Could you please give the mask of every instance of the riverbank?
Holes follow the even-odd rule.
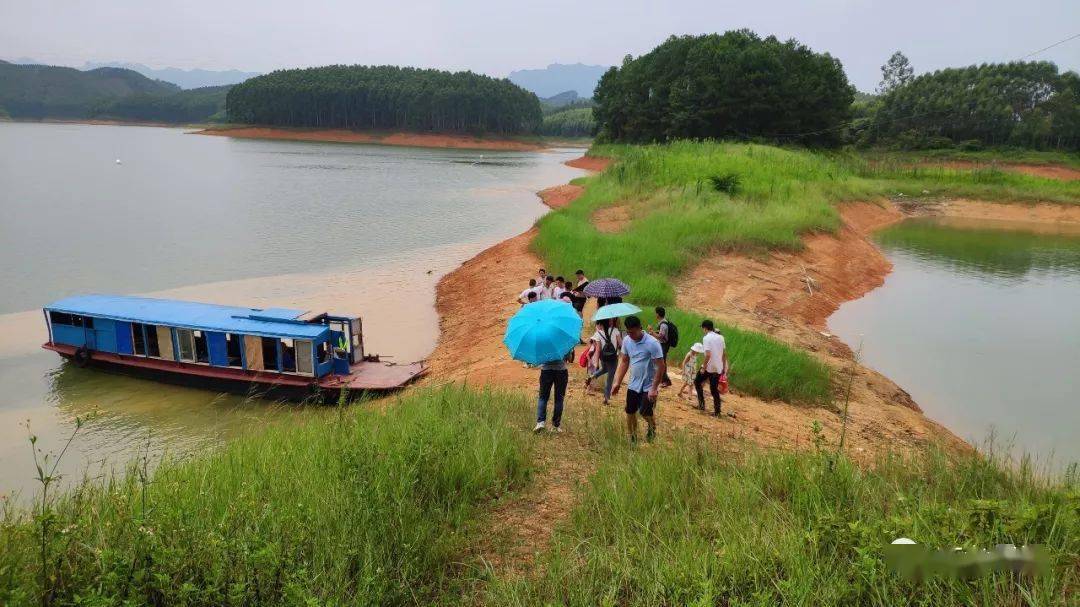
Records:
[[[417,147],[509,151],[535,151],[546,149],[544,144],[523,139],[505,138],[491,136],[479,137],[461,134],[449,134],[359,131],[340,129],[314,129],[271,127],[236,126],[232,127],[209,128],[194,131],[193,134],[252,139],[261,139],[372,144]]]
[[[821,335],[824,320],[841,301],[861,295],[881,283],[890,266],[866,237],[872,231],[904,217],[897,209],[870,204],[843,206],[844,228],[836,235],[815,235],[807,238],[807,252],[798,255],[780,254],[766,263],[750,257],[727,255],[714,256],[693,270],[678,288],[678,305],[761,332],[808,351],[838,370],[851,367],[851,350],[837,340]],[[436,287],[436,306],[440,319],[440,340],[430,360],[433,381],[460,381],[478,387],[490,384],[532,390],[536,373],[507,358],[501,342],[504,323],[518,308],[515,302],[525,282],[545,263],[530,249],[538,229],[533,229],[491,247],[445,276]],[[707,415],[669,390],[662,394],[658,416],[662,424],[688,429],[726,441],[748,440],[764,447],[811,448],[813,441],[811,426],[818,421],[827,437],[839,436],[842,421],[836,409],[812,408],[735,393],[727,397],[725,407],[736,417],[718,419]],[[966,444],[946,429],[923,416],[906,392],[883,376],[856,364],[850,416],[853,452],[867,459],[886,450],[924,447],[931,443],[943,443],[958,451],[968,451]],[[794,271],[810,260],[839,267],[837,285],[814,297],[802,298],[806,288]],[[584,192],[583,186],[568,184],[539,192],[545,203],[554,209],[566,207]],[[570,398],[585,406],[601,408],[599,395],[581,391],[582,369],[573,368]],[[763,270],[768,277],[778,267],[789,280],[780,285],[744,278]],[[611,161],[587,157],[566,164],[604,169]],[[686,340],[695,335],[693,327],[685,327]],[[481,289],[490,296],[474,297]]]
[[[760,332],[813,356],[833,370],[834,386],[853,376],[849,420],[853,452],[867,457],[891,450],[921,449],[936,442],[960,453],[971,448],[948,429],[925,417],[907,392],[886,377],[853,361],[858,344],[845,344],[826,331],[826,320],[842,303],[859,298],[882,284],[892,266],[870,239],[870,234],[911,216],[933,214],[961,220],[1023,220],[1057,230],[1080,224],[1080,207],[1055,204],[1008,204],[961,199],[923,201],[900,198],[901,204],[889,200],[839,204],[840,227],[833,232],[811,232],[802,236],[798,251],[742,252],[730,248],[704,258],[674,280],[675,305],[732,325]],[[501,328],[517,308],[515,298],[538,267],[551,264],[536,254],[537,227],[486,250],[446,276],[437,287],[436,306],[440,317],[441,339],[432,357],[433,376],[481,386],[489,383],[531,389],[535,373],[506,358],[501,347]],[[710,418],[672,395],[661,397],[663,422],[716,435],[745,438],[765,447],[810,447],[812,424],[821,423],[825,436],[839,436],[843,421],[834,409],[794,405],[737,392],[728,398],[726,407],[735,414],[734,420]],[[630,201],[602,207],[589,215],[594,228],[602,233],[620,234],[641,214],[640,205]],[[551,209],[564,209],[585,193],[585,185],[567,184],[540,191],[539,195]],[[608,167],[610,160],[589,155],[566,164],[598,171]],[[599,402],[597,396],[581,392],[586,407]],[[481,289],[493,295],[480,300],[472,296]]]

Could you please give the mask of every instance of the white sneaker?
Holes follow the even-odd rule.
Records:
[[[539,421],[534,428],[534,432],[538,433],[543,431],[544,430],[546,425],[544,421]]]
[[[561,433],[564,431],[558,426],[553,426],[550,430],[550,432],[555,433]]]

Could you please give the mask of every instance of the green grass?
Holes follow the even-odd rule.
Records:
[[[772,250],[799,251],[804,233],[834,231],[840,224],[836,202],[879,199],[902,195],[910,198],[954,196],[992,200],[1051,201],[1080,204],[1080,182],[1062,182],[987,169],[973,171],[915,167],[899,162],[872,162],[863,156],[746,144],[686,141],[651,146],[595,145],[589,154],[614,158],[615,164],[602,174],[577,181],[588,186],[577,202],[543,217],[532,246],[548,266],[569,271],[584,267],[592,277],[617,276],[632,287],[631,301],[643,307],[675,303],[673,281],[706,256],[718,251],[758,252]],[[735,369],[732,380],[736,388],[757,396],[794,402],[823,403],[829,401],[829,369],[792,348],[756,334],[725,327]],[[615,205],[627,205],[632,219],[624,230],[614,233],[599,232],[590,220],[595,211]],[[697,319],[690,324],[679,322],[681,331],[697,334]]]
[[[532,403],[519,394],[429,387],[406,394],[380,411],[355,408],[296,427],[274,428],[237,440],[223,449],[164,463],[143,482],[139,466],[102,486],[86,484],[48,504],[44,585],[41,576],[41,518],[8,509],[0,521],[0,605],[39,605],[42,585],[49,605],[557,605],[953,605],[1068,605],[1080,581],[1080,492],[1074,468],[1063,478],[1040,480],[1027,467],[1007,468],[990,457],[946,457],[935,449],[911,459],[883,456],[873,466],[857,467],[821,441],[816,452],[795,454],[742,447],[740,453],[721,452],[709,440],[680,435],[649,446],[628,447],[620,417],[568,409],[588,447],[556,455],[598,461],[567,519],[551,519],[554,543],[538,555],[525,576],[494,577],[477,555],[490,540],[488,511],[499,497],[525,488],[535,471],[528,464],[534,449],[559,450],[557,442],[573,436],[533,438],[527,431]],[[1052,559],[1047,573],[1035,578],[998,574],[973,581],[905,582],[884,567],[883,547],[901,535],[933,547],[989,547],[999,542],[1044,544]]]
[[[964,457],[954,461],[934,450],[915,458],[881,457],[873,467],[859,467],[830,451],[792,454],[749,450],[737,456],[721,453],[704,441],[682,437],[669,445],[632,450],[613,440],[604,448],[603,462],[583,490],[571,520],[559,531],[553,547],[534,567],[536,578],[501,580],[488,588],[490,605],[1075,605],[1080,574],[1080,492],[1075,475],[1050,482],[1037,480],[1026,467],[1010,472],[991,459]],[[1050,551],[1049,571],[1035,578],[1000,573],[970,581],[938,579],[924,583],[906,582],[885,567],[884,547],[897,537],[910,537],[931,548],[992,548],[996,543],[1041,544]]]
[[[51,604],[108,605],[427,604],[458,593],[463,554],[486,503],[528,480],[526,435],[509,422],[529,405],[518,395],[446,389],[415,390],[381,412],[357,408],[299,426],[272,429],[235,441],[220,451],[162,464],[145,485],[137,468],[103,486],[83,485],[47,508],[48,530],[45,586]],[[41,518],[8,510],[0,521],[0,605],[38,605],[41,572]]]

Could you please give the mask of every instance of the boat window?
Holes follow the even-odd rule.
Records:
[[[281,352],[281,370],[284,372],[297,372],[297,366],[296,353],[293,340],[289,338],[284,338],[280,340],[282,345]]]
[[[242,345],[242,340],[241,336],[228,333],[225,334],[226,343],[227,365],[231,367],[242,367],[241,351]]]
[[[209,357],[207,339],[205,334],[201,331],[195,330],[193,334],[195,353],[197,362],[205,363],[209,363]]]
[[[50,320],[53,325],[66,325],[70,326],[73,324],[71,315],[62,312],[50,311]]]
[[[192,330],[184,329],[176,329],[177,338],[179,343],[179,356],[180,360],[191,362],[195,362],[195,342]]]
[[[273,371],[278,371],[278,352],[277,348],[278,340],[274,338],[262,337],[261,340],[263,359],[264,370]]]
[[[154,325],[145,325],[146,331],[146,352],[148,356],[161,358],[160,338],[159,335],[158,326]]]
[[[318,351],[317,353],[319,364],[327,363],[330,359],[330,350],[329,346],[327,342],[320,342],[317,347]]]
[[[73,314],[61,313],[63,312],[49,311],[50,322],[54,325],[61,325],[90,328],[93,328],[93,318]]]
[[[144,356],[146,355],[146,341],[144,338],[144,325],[137,323],[131,323],[131,327],[133,343],[133,352],[135,355]]]
[[[295,344],[296,370],[298,373],[310,375],[314,373],[312,356],[312,342],[308,340],[296,340]]]

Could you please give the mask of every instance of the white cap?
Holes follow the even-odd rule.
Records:
[[[705,349],[702,343],[698,342],[698,343],[693,344],[690,349],[694,352],[699,353],[704,353]]]

